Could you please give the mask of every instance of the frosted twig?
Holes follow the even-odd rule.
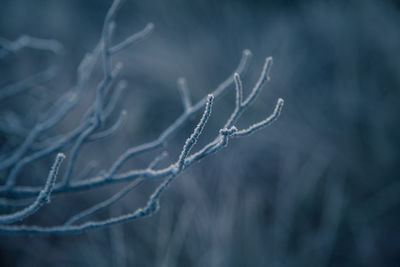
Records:
[[[199,123],[196,127],[194,131],[191,136],[187,139],[179,157],[177,164],[177,169],[176,171],[180,172],[184,166],[184,162],[193,146],[195,145],[200,134],[201,134],[208,119],[210,117],[213,99],[213,95],[209,94],[211,95],[208,95],[205,110],[201,119]]]
[[[30,36],[26,35],[22,35],[14,41],[11,41],[4,38],[0,38],[0,58],[5,57],[8,53],[12,52],[14,53],[26,47],[35,49],[39,50],[50,51],[57,54],[63,52],[63,47],[61,43],[55,40],[51,39],[43,39]]]
[[[64,102],[54,114],[46,120],[37,124],[28,135],[22,144],[16,149],[12,155],[0,163],[0,170],[8,168],[16,163],[25,153],[30,147],[40,134],[52,127],[60,121],[71,109],[76,102],[76,98],[71,98],[69,94],[67,94]]]
[[[79,220],[92,214],[111,205],[116,202],[122,198],[131,191],[140,185],[144,180],[145,179],[138,179],[134,181],[123,187],[123,189],[116,193],[106,200],[99,203],[77,214],[72,217],[66,222],[65,221],[64,225],[72,225]],[[148,168],[153,168],[157,166],[157,164],[167,156],[167,152],[165,152],[156,157],[154,161],[151,162]]]
[[[123,109],[118,118],[118,119],[112,126],[105,130],[100,132],[94,133],[88,136],[87,141],[90,142],[96,141],[100,139],[102,139],[111,135],[117,131],[123,124],[125,122],[127,115],[127,111]]]
[[[53,189],[58,170],[62,162],[65,157],[62,153],[58,154],[50,171],[44,187],[40,192],[36,199],[32,204],[25,208],[19,211],[12,213],[13,214],[0,215],[0,223],[5,224],[12,223],[23,219],[29,216],[37,211],[42,206],[46,203],[50,201],[50,195]]]
[[[143,41],[148,38],[153,31],[154,29],[154,24],[152,23],[148,23],[143,30],[140,31],[134,34],[127,38],[123,41],[118,44],[113,46],[114,47],[109,48],[109,53],[112,55],[117,53],[127,48],[131,45],[138,42]]]

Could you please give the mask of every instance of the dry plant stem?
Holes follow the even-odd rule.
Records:
[[[9,214],[4,215],[0,215],[0,224],[7,224],[22,220],[36,212],[46,203],[50,202],[50,195],[54,187],[56,177],[61,163],[65,157],[62,153],[58,154],[52,167],[50,171],[44,187],[39,194],[33,203],[27,207],[19,211]]]

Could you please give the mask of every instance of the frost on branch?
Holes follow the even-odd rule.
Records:
[[[120,128],[128,114],[125,110],[121,111],[118,119],[107,128],[105,123],[114,111],[126,85],[125,81],[118,79],[123,63],[112,63],[113,56],[135,44],[148,38],[155,27],[151,22],[141,30],[118,43],[113,42],[113,33],[116,27],[115,16],[121,4],[116,0],[107,12],[100,40],[92,51],[84,56],[77,69],[77,78],[75,86],[56,101],[57,110],[50,110],[39,123],[26,133],[21,143],[12,151],[0,155],[0,170],[3,175],[0,187],[1,205],[12,210],[20,206],[22,201],[33,197],[32,203],[24,202],[25,207],[10,213],[0,215],[0,232],[17,233],[62,234],[79,232],[89,229],[102,227],[144,217],[150,215],[159,209],[160,198],[170,183],[189,166],[203,158],[218,151],[227,145],[229,139],[249,135],[260,129],[269,125],[278,118],[283,106],[283,100],[279,98],[273,112],[263,120],[252,124],[244,129],[238,129],[236,124],[240,117],[254,101],[269,78],[272,61],[271,57],[266,58],[263,69],[258,80],[248,96],[243,96],[243,85],[240,77],[247,69],[251,55],[250,50],[244,50],[240,63],[233,73],[207,96],[196,103],[192,103],[185,78],[178,78],[178,87],[183,107],[183,113],[154,140],[128,149],[120,154],[109,167],[96,174],[93,171],[95,161],[90,161],[85,168],[75,175],[78,156],[85,145],[110,136]],[[44,226],[16,223],[37,212],[55,194],[89,190],[96,187],[117,183],[130,180],[129,184],[109,198],[81,211],[59,225],[51,226]],[[161,148],[192,116],[203,110],[203,115],[189,137],[185,141],[178,158],[169,166],[160,168],[159,163],[166,157],[164,152],[157,156],[146,168],[121,171],[128,160],[143,153]],[[92,221],[86,218],[102,209],[109,207],[148,179],[160,179],[161,183],[149,197],[147,202],[143,207],[122,215],[97,221]],[[102,64],[104,72],[101,80],[96,87],[96,95],[93,102],[82,115],[80,123],[68,132],[58,136],[43,138],[49,130],[61,122],[66,115],[74,109],[84,93],[98,61]],[[216,135],[212,141],[192,152],[193,148],[212,114],[212,105],[226,91],[234,84],[236,94],[235,108],[221,129],[215,131]],[[57,154],[43,187],[23,185],[23,181],[19,181],[22,169],[44,158]],[[57,52],[61,49],[54,40],[44,40],[30,37],[27,42],[26,38],[18,39],[15,44],[10,42],[3,42],[3,51],[15,52],[26,47]],[[47,81],[52,77],[52,72],[44,72],[28,78],[15,85],[0,89],[0,100],[27,90],[35,84]],[[60,165],[65,156],[59,152],[69,149],[65,164],[59,174]]]

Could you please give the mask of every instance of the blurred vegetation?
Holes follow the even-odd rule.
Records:
[[[270,81],[247,116],[243,116],[242,127],[261,119],[272,110],[277,97],[285,98],[285,107],[278,122],[248,139],[233,140],[228,148],[194,166],[178,178],[162,199],[160,212],[142,220],[73,236],[3,236],[0,241],[0,266],[98,266],[396,266],[400,260],[400,184],[399,180],[400,138],[399,108],[400,104],[400,4],[396,1],[213,1],[127,1],[118,14],[116,40],[140,29],[149,21],[154,22],[156,29],[151,38],[124,53],[117,59],[124,62],[123,78],[128,81],[129,87],[120,105],[129,111],[128,122],[115,137],[90,145],[83,151],[81,168],[92,159],[108,167],[125,148],[153,139],[182,112],[176,81],[179,76],[186,77],[192,98],[197,100],[212,90],[233,71],[244,47],[253,51],[252,65],[244,81],[245,89],[253,85],[266,56],[275,57]],[[52,101],[74,83],[77,65],[84,54],[94,46],[100,35],[102,21],[111,1],[47,1],[5,0],[0,3],[0,36],[13,40],[22,34],[59,40],[66,50],[61,56],[26,49],[0,60],[0,85],[7,85],[53,65],[58,65],[58,76],[42,87],[0,103],[0,112],[10,110],[23,119],[24,128],[31,127],[39,112],[51,107]],[[116,185],[109,188],[96,189],[87,194],[59,195],[39,214],[30,220],[45,223],[50,213],[56,223],[95,202],[106,198],[123,185]],[[208,142],[233,108],[234,88],[219,102],[199,143]],[[150,184],[129,195],[110,210],[113,215],[132,210],[143,203],[154,185]],[[165,146],[173,160],[198,119],[194,120]],[[46,174],[51,163],[51,157],[24,171],[37,177]],[[51,133],[62,131],[81,116],[79,108]],[[131,163],[133,167],[143,166],[150,157],[146,155]],[[1,138],[1,147],[19,140]],[[109,216],[106,212],[95,215],[101,218]]]

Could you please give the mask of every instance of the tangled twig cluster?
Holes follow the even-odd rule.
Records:
[[[78,67],[76,85],[72,90],[65,93],[57,102],[57,110],[51,110],[25,137],[23,142],[12,151],[0,156],[0,171],[5,174],[4,184],[0,186],[0,194],[3,198],[1,205],[14,207],[16,199],[35,198],[33,202],[20,210],[9,214],[0,215],[0,232],[21,233],[71,233],[110,225],[147,216],[158,210],[160,197],[170,183],[186,168],[203,158],[218,151],[227,145],[229,138],[246,136],[270,124],[278,118],[283,105],[283,100],[279,99],[273,112],[266,119],[253,124],[246,129],[238,129],[235,125],[240,116],[253,102],[269,77],[269,73],[272,63],[272,57],[267,57],[263,69],[256,84],[247,97],[243,97],[243,90],[240,76],[247,68],[251,54],[249,50],[244,51],[239,65],[232,75],[210,94],[194,104],[191,102],[185,80],[181,78],[178,83],[184,109],[183,113],[153,141],[128,149],[115,160],[111,167],[93,176],[88,175],[88,170],[83,170],[78,179],[72,179],[78,155],[85,144],[108,136],[118,129],[126,116],[126,111],[121,111],[119,119],[109,129],[104,129],[104,123],[115,109],[122,91],[127,83],[123,81],[117,82],[118,74],[122,67],[120,63],[113,65],[111,61],[112,56],[147,38],[155,27],[151,22],[141,31],[132,35],[116,45],[112,45],[112,38],[115,27],[115,15],[121,3],[115,0],[106,15],[101,38],[93,51],[85,56]],[[133,181],[110,198],[91,207],[73,216],[61,225],[45,227],[34,225],[13,224],[26,218],[36,212],[49,201],[51,195],[56,193],[84,190],[121,181]],[[165,157],[165,152],[158,156],[146,168],[119,172],[127,160],[142,153],[162,147],[167,141],[190,117],[204,108],[202,117],[190,136],[186,141],[177,160],[166,168],[157,168],[158,163]],[[96,63],[101,57],[104,70],[103,78],[97,87],[94,103],[88,108],[79,125],[66,134],[45,139],[39,138],[43,133],[61,121],[76,105],[83,94],[83,90],[92,74]],[[83,221],[90,215],[113,204],[143,181],[154,178],[164,179],[151,195],[146,205],[130,213],[100,221]],[[211,114],[214,99],[220,96],[234,82],[236,93],[235,109],[219,132],[214,140],[205,145],[196,152],[191,153]],[[43,187],[19,185],[18,176],[24,167],[54,153],[58,153],[56,157]],[[62,50],[56,41],[25,37],[12,42],[3,40],[2,56],[25,47],[45,49],[55,52]],[[0,90],[0,99],[7,98],[23,91],[34,83],[38,83],[51,78],[52,71],[46,71],[19,83]],[[56,183],[59,168],[65,156],[58,152],[70,147],[65,169]]]

